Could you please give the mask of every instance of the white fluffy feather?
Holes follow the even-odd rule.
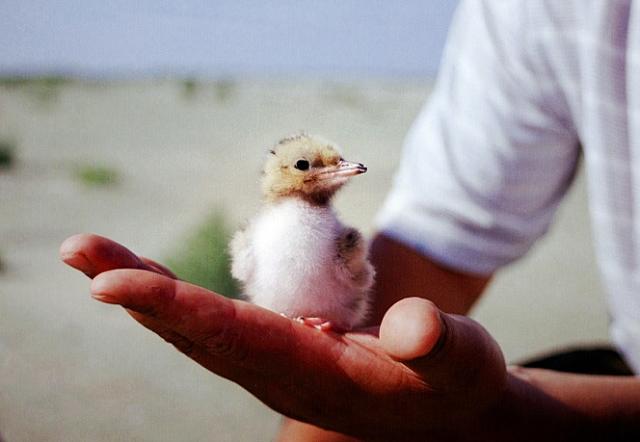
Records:
[[[317,206],[298,198],[282,198],[271,204],[267,204],[245,230],[237,232],[231,243],[232,275],[243,283],[245,292],[249,299],[256,304],[293,318],[301,316],[326,318],[339,328],[350,329],[360,324],[366,318],[369,307],[369,290],[373,282],[373,269],[367,260],[365,248],[361,258],[364,277],[356,281],[348,275],[339,259],[337,240],[346,228],[337,218],[330,206]]]

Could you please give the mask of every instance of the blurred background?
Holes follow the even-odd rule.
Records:
[[[210,374],[132,321],[122,310],[89,300],[87,279],[58,262],[57,246],[68,236],[80,232],[93,232],[111,237],[139,253],[169,264],[181,277],[232,296],[238,291],[229,274],[225,249],[229,234],[259,208],[259,169],[269,146],[283,136],[303,129],[337,141],[349,157],[369,165],[369,172],[340,193],[336,207],[345,221],[371,234],[374,217],[391,183],[405,133],[428,98],[457,1],[411,0],[400,3],[359,0],[313,2],[309,0],[253,1],[33,1],[4,0],[0,5],[0,236],[0,433],[6,441],[201,441],[272,440],[280,418],[239,387]],[[510,362],[574,344],[606,342],[607,319],[593,260],[583,178],[580,174],[550,233],[526,258],[500,273],[473,314],[497,338]]]

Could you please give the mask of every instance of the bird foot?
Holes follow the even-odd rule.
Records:
[[[321,331],[326,332],[333,330],[333,324],[329,321],[319,317],[309,317],[299,316],[294,319],[295,321],[305,325],[313,327]]]

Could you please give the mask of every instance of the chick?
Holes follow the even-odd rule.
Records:
[[[264,205],[259,213],[246,227],[235,234],[230,244],[233,276],[243,283],[245,295],[254,303],[323,330],[349,330],[361,324],[366,319],[369,309],[369,293],[374,277],[374,269],[367,258],[368,251],[366,242],[357,229],[343,225],[337,217],[331,205],[332,196],[353,176],[364,173],[367,169],[363,164],[345,161],[336,146],[318,137],[301,134],[284,138],[272,149],[264,167],[262,186]]]

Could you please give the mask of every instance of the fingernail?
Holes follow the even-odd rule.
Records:
[[[107,295],[99,294],[91,294],[91,297],[96,300],[104,303],[115,304],[115,299]]]
[[[118,302],[109,292],[109,285],[107,281],[103,278],[98,277],[93,280],[91,287],[91,296],[92,298],[101,302],[114,304]]]
[[[68,252],[66,253],[61,253],[61,259],[67,264],[81,271],[88,276],[91,277],[95,274],[95,269],[92,262],[81,252]]]

